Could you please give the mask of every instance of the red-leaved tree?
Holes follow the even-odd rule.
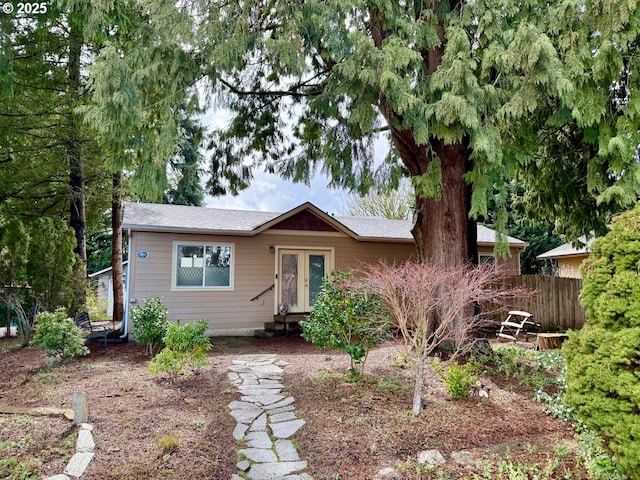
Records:
[[[391,322],[392,326],[400,332],[413,362],[415,379],[412,411],[417,415],[421,412],[424,377],[427,360],[445,340],[452,345],[454,356],[473,341],[472,333],[482,327],[489,311],[502,305],[509,299],[527,293],[520,290],[508,290],[501,287],[499,270],[488,264],[450,268],[419,262],[408,261],[401,264],[389,264],[382,262],[364,267],[360,281],[364,282],[370,292],[380,296],[385,314],[378,320]],[[473,306],[483,305],[482,313],[477,313],[477,309]]]

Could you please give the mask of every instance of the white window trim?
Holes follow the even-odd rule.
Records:
[[[192,291],[196,292],[201,291],[234,291],[235,271],[235,253],[236,247],[235,243],[225,242],[195,242],[187,240],[182,241],[178,240],[174,240],[172,246],[172,262],[171,285],[171,291]],[[231,262],[229,275],[230,277],[230,286],[201,286],[197,287],[191,286],[177,286],[177,251],[178,245],[210,247],[215,247],[222,246],[231,248]]]

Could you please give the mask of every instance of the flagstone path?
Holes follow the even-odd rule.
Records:
[[[231,414],[236,420],[237,424],[233,434],[240,447],[238,452],[242,458],[236,465],[241,474],[233,474],[232,480],[247,478],[255,480],[312,480],[313,476],[303,472],[307,467],[307,462],[300,459],[292,437],[306,423],[295,415],[294,397],[283,395],[282,374],[286,362],[278,361],[275,354],[245,354],[237,357],[232,363],[228,377],[232,384],[237,387],[242,395],[241,400],[231,402],[229,406]]]

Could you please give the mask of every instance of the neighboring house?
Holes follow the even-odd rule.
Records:
[[[383,258],[390,262],[403,261],[415,256],[415,244],[410,232],[412,222],[377,218],[349,217],[337,218],[327,214],[310,203],[305,203],[283,214],[158,204],[125,203],[123,227],[127,234],[129,249],[128,283],[126,289],[129,308],[151,297],[162,297],[172,320],[193,320],[204,318],[209,322],[208,334],[250,334],[274,318],[281,304],[287,303],[289,315],[309,312],[315,297],[320,290],[323,277],[334,269],[349,270],[364,262],[374,263]],[[492,259],[496,236],[495,231],[478,225],[478,247],[484,261]],[[508,236],[511,253],[509,258],[497,261],[512,274],[519,274],[519,254],[528,244]]]
[[[580,267],[584,259],[588,258],[590,251],[589,247],[594,238],[587,240],[584,235],[577,240],[582,245],[578,247],[573,246],[572,242],[564,244],[549,251],[537,256],[538,259],[556,260],[558,264],[558,277],[581,278]]]
[[[112,266],[88,275],[88,277],[94,285],[99,305],[104,305],[106,309],[105,314],[110,318],[113,314],[113,283]],[[123,267],[123,280],[126,286],[126,276],[128,260],[122,261]]]

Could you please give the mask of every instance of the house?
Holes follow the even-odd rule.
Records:
[[[204,318],[209,322],[208,335],[251,334],[278,315],[280,305],[287,304],[289,316],[309,312],[315,297],[320,290],[323,277],[335,268],[346,270],[356,267],[362,262],[374,263],[383,257],[390,262],[407,260],[415,255],[415,244],[410,232],[411,222],[378,218],[348,217],[337,218],[327,214],[310,203],[304,203],[283,214],[264,212],[228,210],[199,207],[156,204],[125,203],[123,225],[128,240],[129,256],[126,291],[128,308],[142,304],[145,298],[162,297],[172,320],[188,321]],[[496,232],[478,225],[478,247],[485,260],[492,258]],[[513,274],[519,274],[519,254],[528,244],[508,236],[512,256],[499,262]]]
[[[538,259],[556,260],[558,264],[558,277],[581,278],[580,267],[584,259],[588,257],[590,252],[590,248],[593,238],[588,239],[584,236],[577,239],[581,246],[575,247],[572,242],[566,243],[549,251],[537,256]]]
[[[113,280],[112,267],[106,268],[88,275],[88,278],[95,291],[99,305],[104,308],[104,312],[107,317],[111,317],[113,313]],[[123,279],[126,286],[126,276],[128,260],[122,261],[123,269]]]

